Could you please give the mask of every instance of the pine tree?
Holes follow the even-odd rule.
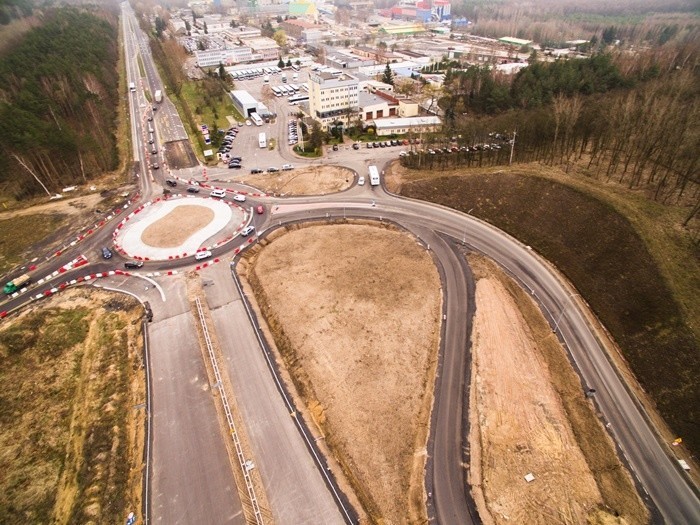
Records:
[[[386,84],[394,85],[394,81],[393,74],[390,67],[389,63],[387,62],[385,70],[382,78],[382,82]]]

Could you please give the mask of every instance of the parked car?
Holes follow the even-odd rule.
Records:
[[[152,165],[152,169],[156,170],[159,169],[159,165],[158,163],[155,163]]]
[[[360,148],[360,147],[358,143],[354,143],[353,146],[352,146],[354,150],[359,150]]]
[[[269,167],[267,170],[268,173],[272,173],[280,171],[279,170],[279,169],[275,167]]]
[[[241,169],[242,167],[242,165],[238,163],[230,163],[228,166],[229,169]]]
[[[112,257],[112,253],[107,247],[103,247],[102,250],[102,257],[105,259],[109,259]]]
[[[364,176],[360,176],[358,179],[358,185],[363,186],[365,183],[365,178]]]
[[[291,164],[285,164],[283,165],[282,166],[282,170],[285,171],[291,170],[295,167]]]
[[[208,258],[212,256],[212,252],[208,250],[204,250],[206,251],[201,251],[196,253],[195,256],[195,260],[202,260]]]
[[[123,266],[127,269],[138,269],[142,267],[144,263],[143,262],[143,261],[132,260],[130,261],[126,261]]]
[[[258,168],[254,168],[250,170],[250,173],[253,174],[263,173],[265,171],[263,170]]]
[[[165,181],[168,186],[175,187],[177,186],[177,182],[175,179],[167,178],[166,181]]]
[[[334,151],[338,151],[338,149],[339,149],[337,144],[335,144],[332,146],[332,150]]]

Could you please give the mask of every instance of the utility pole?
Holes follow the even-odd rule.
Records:
[[[513,134],[513,139],[512,137],[510,152],[509,165],[513,164],[512,163],[513,158],[515,141],[516,135],[517,132],[514,129]]]

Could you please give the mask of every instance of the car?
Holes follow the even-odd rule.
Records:
[[[148,140],[149,145],[150,144],[153,144],[154,142],[154,138],[153,140],[152,138]]]
[[[373,143],[369,142],[366,143],[366,148],[368,149],[372,149],[374,147]]]
[[[242,165],[237,163],[230,163],[228,166],[229,169],[242,169]]]
[[[400,151],[399,153],[399,157],[403,157],[407,156],[407,152],[405,151]]]
[[[269,167],[267,170],[268,173],[272,173],[280,171],[279,170],[279,169],[275,167]]]
[[[380,142],[379,145],[379,147],[384,148],[386,147],[386,144],[384,142]]]
[[[159,165],[158,163],[155,163],[152,165],[152,169],[156,170],[159,169]]]
[[[109,259],[112,257],[112,253],[107,247],[103,247],[102,250],[102,257],[105,259]]]
[[[249,120],[246,120],[245,123],[246,126],[251,126],[252,124],[253,123]]]
[[[208,250],[204,250],[206,251],[200,251],[195,254],[195,260],[201,260],[206,259],[212,256],[212,252]]]
[[[240,194],[236,194],[233,196],[233,200],[239,202],[245,202],[246,200],[246,199],[245,195]]]
[[[262,173],[265,171],[263,170],[258,168],[254,168],[250,170],[251,175],[252,174],[257,174]]]
[[[249,225],[242,230],[241,233],[242,236],[247,236],[251,234],[255,229],[254,226],[250,225]]]
[[[337,144],[334,144],[332,148],[333,151],[338,151],[338,149],[339,149]]]
[[[285,171],[291,170],[295,167],[291,164],[285,164],[282,166],[282,170]]]
[[[242,121],[238,121],[237,123],[238,127],[241,127],[245,125],[246,124]]]
[[[242,162],[242,157],[237,156],[233,156],[229,159],[232,161]]]
[[[256,213],[259,214],[263,214],[264,212],[264,207],[262,205],[258,205],[256,208]]]
[[[226,191],[222,189],[215,189],[210,192],[210,196],[212,197],[219,198],[224,198],[226,195]]]
[[[168,186],[175,187],[177,186],[177,181],[174,179],[167,178],[165,181]]]
[[[352,146],[354,150],[359,150],[360,148],[359,144],[358,143],[354,143],[356,144],[352,144],[354,145]]]
[[[130,261],[126,261],[123,266],[127,269],[138,269],[142,267],[144,263],[143,262],[143,261],[132,260]]]
[[[147,120],[149,121],[153,121],[153,117],[151,116],[149,116]]]
[[[358,185],[363,186],[365,183],[365,178],[364,176],[360,176],[357,183]]]
[[[157,111],[158,107],[155,105],[152,106],[152,111]]]
[[[199,193],[200,189],[199,187],[195,186],[190,186],[187,188],[187,192],[190,193]]]

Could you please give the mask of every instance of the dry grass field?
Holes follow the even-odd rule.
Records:
[[[142,309],[132,299],[95,290],[73,289],[41,303],[14,319],[4,321],[0,334],[0,473],[0,520],[4,523],[121,523],[131,510],[140,518],[143,447],[144,409],[134,409],[145,401],[140,320]]]

